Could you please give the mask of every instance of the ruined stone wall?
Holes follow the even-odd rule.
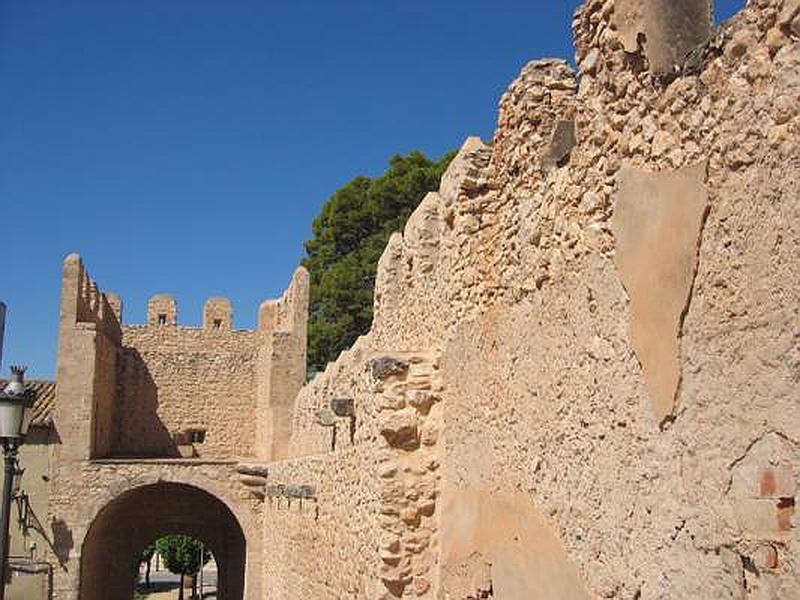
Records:
[[[478,313],[481,306],[494,297],[495,268],[480,249],[489,242],[497,216],[488,165],[492,153],[478,138],[469,138],[443,176],[439,191],[428,194],[408,220],[403,232],[392,235],[379,263],[375,289],[375,317],[370,334],[376,346],[401,350],[437,347],[457,323]]]
[[[360,406],[371,406],[373,382],[363,366],[370,350],[357,345],[341,357],[339,370],[318,375],[314,385],[305,387],[298,400],[290,453],[300,457],[270,463],[265,506],[264,546],[271,549],[264,559],[264,580],[267,584],[267,598],[316,598],[322,599],[375,597],[377,563],[373,548],[378,531],[379,503],[375,465],[380,458],[372,451],[376,433],[370,421],[359,412],[351,438],[350,419],[337,417],[332,413],[318,416],[315,412],[328,405],[333,397],[350,398]],[[310,486],[311,498],[293,498],[287,487]],[[347,373],[346,384],[339,376],[343,373]]]
[[[265,581],[276,586],[271,597],[362,598],[434,597],[438,572],[440,505],[441,428],[443,424],[442,379],[437,343],[460,321],[476,314],[481,303],[492,299],[492,288],[482,285],[451,285],[461,278],[475,284],[482,279],[488,268],[469,240],[470,235],[480,238],[477,215],[489,204],[480,195],[489,188],[484,172],[491,154],[477,139],[470,139],[443,178],[439,193],[429,194],[407,224],[404,234],[393,236],[380,262],[376,287],[376,318],[372,330],[301,391],[295,400],[288,460],[268,464],[267,504],[265,536]],[[287,488],[308,485],[316,491],[313,512],[308,502],[284,497]],[[342,409],[352,405],[352,418]]]
[[[458,494],[485,495],[504,503],[535,512],[561,540],[564,560],[550,568],[564,584],[604,597],[681,598],[790,597],[797,594],[796,531],[793,521],[799,425],[796,419],[797,343],[798,217],[798,48],[793,27],[797,3],[755,2],[669,78],[653,78],[646,54],[626,52],[616,26],[613,2],[588,2],[576,19],[581,80],[574,84],[566,64],[532,62],[504,97],[492,163],[499,176],[503,221],[490,250],[501,265],[499,301],[474,322],[461,325],[444,353],[447,448],[444,469],[454,489],[445,496],[458,515]],[[516,548],[517,565],[498,559],[515,547],[503,533],[466,548],[459,539],[443,550],[443,583],[455,573],[478,573],[477,582],[492,578],[494,591],[532,588],[524,575],[542,564],[536,547]],[[557,169],[542,161],[559,145],[557,121],[573,121],[577,142]],[[564,597],[564,588],[554,588],[551,597]]]
[[[264,547],[271,550],[265,558],[264,582],[268,582],[269,598],[397,598],[406,587],[422,596],[431,592],[438,549],[436,506],[439,461],[438,434],[441,423],[438,355],[434,352],[409,352],[377,353],[362,339],[300,393],[295,417],[291,449],[296,458],[270,463],[266,494]],[[308,486],[313,498],[296,498],[293,490]]]
[[[794,509],[800,456],[796,384],[800,373],[798,207],[798,107],[800,103],[800,5],[794,0],[757,0],[718,32],[703,24],[710,3],[655,3],[642,15],[628,13],[631,2],[590,0],[575,17],[578,75],[564,61],[535,61],[527,66],[502,99],[498,130],[491,146],[469,139],[434,193],[425,198],[403,232],[392,237],[379,265],[374,329],[298,395],[290,447],[294,459],[271,467],[282,483],[313,483],[318,497],[313,519],[271,508],[279,527],[265,532],[281,563],[265,557],[266,573],[291,583],[283,596],[347,598],[580,598],[788,598],[800,594]],[[424,414],[369,380],[373,359],[413,352],[437,357],[437,403],[443,428],[431,450],[437,462],[432,506],[419,510],[413,484],[382,475],[398,440],[420,440]],[[356,418],[354,446],[331,449],[328,406],[337,397],[353,398]],[[330,571],[337,557],[365,556],[378,539],[374,573],[354,567]],[[431,560],[422,559],[415,538],[430,530]],[[378,580],[374,588],[347,578],[355,573]],[[422,444],[398,454],[412,463]],[[421,470],[398,471],[423,478]]]

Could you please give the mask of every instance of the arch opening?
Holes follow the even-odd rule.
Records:
[[[201,540],[211,551],[217,562],[217,596],[219,600],[242,600],[244,596],[246,557],[246,540],[241,525],[227,506],[215,496],[199,488],[185,484],[162,482],[129,490],[105,506],[94,519],[82,545],[79,600],[131,600],[137,579],[139,562],[143,549],[165,535],[182,534]]]

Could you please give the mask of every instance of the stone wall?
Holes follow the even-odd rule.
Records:
[[[504,301],[458,330],[445,351],[447,447],[445,471],[458,488],[505,497],[522,490],[561,538],[569,560],[589,592],[605,597],[719,598],[744,594],[789,597],[799,592],[792,550],[798,540],[786,517],[795,492],[759,496],[755,466],[747,491],[732,492],[731,477],[769,431],[796,441],[799,423],[785,419],[796,399],[791,390],[798,371],[794,358],[782,364],[747,357],[754,343],[762,354],[796,355],[796,286],[787,283],[797,277],[797,208],[796,111],[782,106],[797,106],[797,46],[778,19],[781,3],[753,3],[672,80],[655,79],[616,37],[612,3],[589,2],[575,21],[581,74],[576,97],[563,103],[562,90],[572,87],[567,69],[550,63],[531,63],[504,98],[493,164],[499,166],[510,202],[493,247],[505,269],[500,284]],[[562,168],[543,169],[539,157],[555,143],[557,119],[574,120],[577,142]],[[790,441],[760,455],[761,470],[779,466],[797,476],[797,447]],[[484,555],[497,587],[517,584],[521,568],[511,571],[488,549]],[[765,515],[760,536],[734,516],[749,512],[754,501]],[[543,121],[542,109],[558,113]],[[755,375],[760,385],[745,383]]]
[[[484,206],[479,195],[488,186],[483,173],[491,154],[477,139],[470,139],[443,178],[441,191],[428,196],[406,225],[405,233],[393,235],[379,265],[375,297],[376,315],[372,330],[301,391],[295,400],[288,460],[269,463],[266,523],[264,545],[273,550],[264,557],[266,579],[274,597],[363,598],[433,597],[438,568],[440,430],[443,420],[441,375],[436,344],[458,321],[476,313],[480,302],[492,296],[483,286],[452,286],[451,272],[460,273],[474,283],[485,268],[481,257],[472,254],[469,246],[456,250],[475,225],[474,214]],[[308,503],[283,497],[279,489],[309,484],[316,492],[313,512]],[[337,415],[335,409],[349,403],[353,417]],[[469,206],[467,198],[476,198],[476,205]]]
[[[264,579],[271,598],[393,598],[407,588],[422,596],[431,591],[436,561],[438,462],[437,445],[441,414],[437,406],[441,391],[435,352],[400,352],[377,354],[360,342],[300,393],[291,450],[300,457],[269,464],[266,499],[264,548],[271,548],[265,559]],[[309,485],[311,498],[297,497],[292,491]]]
[[[293,460],[271,465],[270,483],[314,484],[317,500],[310,513],[272,511],[277,527],[264,532],[279,553],[265,559],[267,577],[291,583],[274,597],[367,598],[525,598],[529,597],[688,598],[792,597],[799,594],[794,506],[800,466],[796,387],[800,370],[798,224],[798,107],[800,103],[800,5],[794,0],[756,0],[718,31],[708,27],[709,2],[655,3],[640,15],[624,0],[589,0],[574,19],[579,72],[556,60],[532,61],[504,95],[493,145],[469,139],[444,177],[439,192],[426,197],[402,233],[392,237],[379,265],[373,330],[303,390],[297,398],[290,447]],[[405,395],[384,395],[369,377],[373,359],[418,352],[437,357],[442,430],[437,437],[433,511],[403,494],[417,485],[395,484],[391,463],[415,462],[415,449],[403,445],[422,424]],[[356,427],[352,442],[339,446],[345,423],[325,412],[336,398],[354,399]],[[428,529],[432,559],[417,571],[413,538]],[[371,554],[375,570],[353,565],[331,570],[327,565]]]
[[[264,342],[262,334],[252,331],[236,331],[226,327],[215,328],[211,326],[201,329],[164,325],[124,326],[118,373],[119,390],[116,402],[117,414],[113,456],[177,456],[179,437],[193,431],[205,432],[202,443],[192,444],[197,456],[220,458],[254,456],[255,446],[256,366],[259,349]]]
[[[324,599],[376,597],[378,563],[373,549],[379,530],[379,502],[376,465],[380,458],[373,450],[376,431],[371,420],[363,416],[362,410],[373,412],[374,383],[365,369],[358,368],[369,355],[369,349],[357,345],[341,357],[341,368],[318,375],[314,385],[305,387],[298,398],[290,449],[292,454],[303,456],[270,463],[265,498],[264,548],[271,548],[264,558],[264,579],[268,592],[265,598],[315,598]],[[357,408],[352,439],[350,418],[337,416],[329,409],[332,398],[348,398]],[[289,490],[301,486],[310,486],[310,498],[299,498]],[[338,375],[347,372],[346,380]]]

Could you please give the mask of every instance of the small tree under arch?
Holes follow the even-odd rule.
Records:
[[[143,551],[141,557],[139,566],[144,563],[146,568],[145,575],[145,587],[149,588],[150,584],[151,562],[156,550],[155,545],[150,543]]]
[[[180,575],[179,600],[184,600],[184,580],[187,575],[194,577],[210,557],[210,553],[206,550],[201,542],[189,536],[183,535],[168,535],[156,541],[156,548],[163,561],[165,566],[170,572]],[[192,583],[192,596],[196,598],[196,577]]]

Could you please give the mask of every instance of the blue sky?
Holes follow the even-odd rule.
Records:
[[[176,295],[182,325],[198,325],[204,299],[219,294],[233,299],[236,327],[253,328],[258,303],[281,293],[302,256],[311,221],[328,195],[358,174],[381,174],[391,154],[419,149],[434,157],[459,146],[468,135],[492,136],[500,95],[528,60],[548,56],[572,58],[571,15],[578,1],[464,0],[457,2],[362,0],[271,2],[264,0],[41,0],[0,3],[0,201],[3,211],[1,300],[9,305],[3,372],[14,362],[29,364],[31,376],[50,377],[54,374],[61,261],[69,252],[79,252],[101,287],[122,294],[126,323],[142,323],[148,296],[162,292]],[[719,2],[720,16],[727,17],[743,4],[743,0]]]

